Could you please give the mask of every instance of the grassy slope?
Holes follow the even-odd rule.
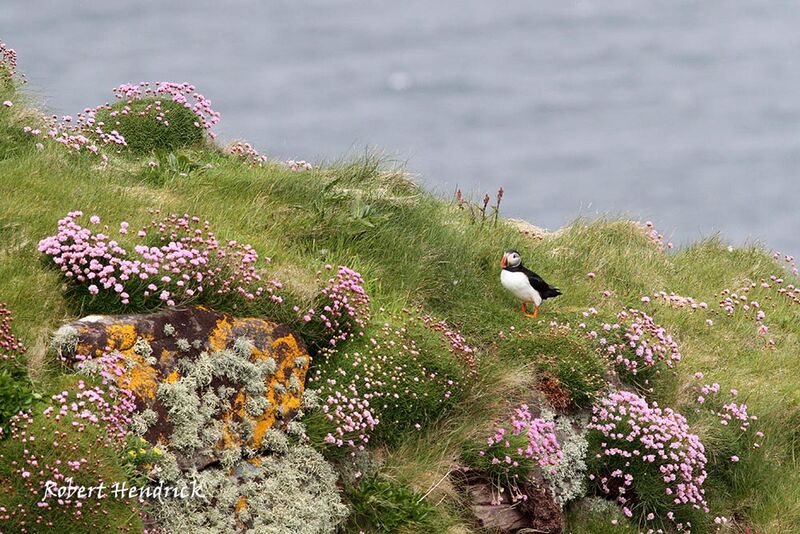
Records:
[[[535,384],[536,350],[522,356],[504,349],[497,334],[512,327],[532,330],[534,337],[547,331],[550,319],[577,324],[583,311],[593,305],[607,317],[659,289],[708,301],[712,311],[692,313],[653,302],[645,308],[679,340],[684,358],[673,377],[665,377],[656,385],[656,397],[680,409],[690,398],[685,385],[696,371],[704,371],[707,381],[739,389],[767,436],[763,448],[766,460],[747,464],[710,495],[715,513],[733,515],[765,532],[800,532],[800,473],[795,456],[800,449],[800,378],[796,371],[800,351],[798,309],[779,299],[764,304],[777,347],[767,350],[752,321],[740,317],[726,318],[716,308],[720,289],[735,288],[782,271],[780,266],[758,247],[732,250],[714,238],[665,255],[631,225],[622,221],[578,222],[556,237],[534,242],[509,227],[474,226],[457,207],[418,190],[398,173],[388,172],[370,158],[298,174],[277,165],[253,168],[209,148],[183,154],[199,164],[186,176],[163,169],[147,171],[147,159],[113,158],[105,171],[92,156],[72,156],[51,145],[40,151],[19,130],[33,120],[15,95],[16,107],[0,109],[0,301],[6,301],[17,317],[15,329],[31,348],[32,374],[43,383],[48,379],[46,345],[49,333],[60,324],[88,310],[66,304],[59,276],[43,267],[35,248],[39,239],[54,232],[56,221],[72,209],[98,215],[113,228],[125,219],[133,229],[150,221],[147,209],[196,214],[211,221],[219,236],[253,244],[260,254],[274,259],[270,270],[302,298],[323,262],[346,264],[363,273],[375,305],[390,312],[415,304],[459,327],[473,345],[480,347],[481,375],[461,408],[423,433],[414,434],[393,450],[385,451],[385,476],[426,493],[443,478],[463,438],[486,429],[504,399]],[[538,272],[561,287],[565,295],[544,307],[542,321],[521,317],[513,300],[498,285],[498,261],[502,249],[516,247]],[[444,483],[429,492],[428,501],[443,504],[436,520],[437,529],[470,530],[457,512],[458,502]],[[593,530],[576,513],[575,533]],[[550,358],[569,357],[556,346],[548,348]],[[717,323],[709,329],[704,322],[709,316]],[[597,272],[596,280],[586,278],[589,271]],[[600,296],[605,289],[612,292],[610,299]],[[696,421],[701,434],[706,421]]]

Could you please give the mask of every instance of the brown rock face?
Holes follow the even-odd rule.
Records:
[[[304,382],[310,359],[303,343],[284,326],[257,318],[238,318],[202,307],[187,307],[140,315],[90,316],[65,326],[59,332],[77,332],[77,346],[69,357],[75,360],[98,357],[108,352],[118,352],[125,357],[125,373],[117,378],[119,385],[134,391],[138,412],[150,409],[158,415],[157,421],[144,436],[151,443],[164,443],[173,430],[169,415],[159,398],[158,393],[160,384],[178,382],[187,366],[197,362],[204,353],[215,356],[244,343],[251,362],[265,361],[275,368],[265,380],[265,402],[261,399],[248,399],[249,394],[234,382],[216,374],[203,387],[211,392],[223,387],[238,389],[233,393],[230,408],[221,415],[224,427],[219,449],[242,444],[233,428],[245,421],[252,430],[252,436],[247,446],[258,448],[266,431],[279,422],[288,422],[300,407]],[[265,408],[256,412],[245,409],[248,401],[259,400]]]

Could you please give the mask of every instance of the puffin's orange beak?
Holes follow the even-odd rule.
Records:
[[[500,264],[501,268],[505,268],[507,263],[507,258],[506,254],[504,254],[501,260]]]

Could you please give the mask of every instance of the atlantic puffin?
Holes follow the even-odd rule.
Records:
[[[522,261],[518,252],[514,250],[507,250],[503,255],[500,264],[502,268],[500,278],[502,286],[512,293],[516,298],[522,301],[522,313],[527,317],[535,318],[538,314],[540,306],[543,300],[561,295],[560,290],[551,286],[539,276],[522,265]],[[526,306],[532,302],[536,308],[532,314],[528,313]]]

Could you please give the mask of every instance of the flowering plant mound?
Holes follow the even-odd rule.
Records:
[[[160,82],[154,86],[147,82],[142,82],[138,85],[124,84],[112,90],[119,101],[113,105],[105,104],[84,110],[75,117],[67,115],[59,120],[57,116],[47,117],[45,129],[26,126],[25,132],[37,137],[42,135],[53,140],[73,152],[88,151],[101,156],[104,164],[108,162],[108,156],[100,151],[105,145],[114,148],[128,147],[138,151],[147,151],[158,148],[168,149],[200,142],[205,131],[212,140],[216,136],[210,129],[220,121],[220,114],[211,108],[211,101],[195,91],[194,85],[186,83]]]
[[[78,224],[83,212],[75,211],[59,221],[57,233],[40,241],[38,248],[61,272],[66,279],[92,296],[110,297],[125,305],[138,298],[145,307],[164,303],[171,306],[192,301],[237,295],[249,300],[268,295],[273,302],[281,302],[283,298],[275,293],[283,286],[276,279],[264,284],[255,267],[259,255],[250,245],[229,241],[225,243],[219,241],[208,222],[188,215],[170,215],[152,220],[150,224],[137,232],[135,246],[126,248],[118,241],[110,236],[108,227],[100,227],[100,218],[96,215],[89,218],[89,224],[99,228],[97,232]],[[118,232],[123,237],[129,233],[129,223],[121,222]]]
[[[4,424],[6,420],[21,410],[29,407],[33,399],[33,395],[26,365],[26,347],[14,334],[11,328],[13,316],[4,303],[0,303],[0,425]]]
[[[261,154],[249,143],[242,141],[236,141],[225,147],[224,151],[249,164],[256,166],[261,166],[268,161],[267,157]]]
[[[130,104],[138,100],[155,99],[168,99],[192,111],[196,118],[192,126],[209,130],[220,121],[220,114],[212,109],[210,100],[195,91],[195,86],[188,83],[157,82],[153,88],[149,82],[141,82],[137,85],[125,84],[116,87],[113,91],[118,100]],[[164,123],[165,128],[169,126],[167,114],[158,109],[159,103],[154,103],[151,109],[156,111],[155,120]],[[209,137],[215,138],[217,136],[209,131]],[[125,115],[121,112],[115,116]]]
[[[118,100],[115,104],[99,107],[95,113],[96,125],[100,129],[117,131],[124,138],[126,147],[138,152],[149,152],[156,149],[168,150],[201,143],[205,131],[212,139],[216,136],[210,129],[220,121],[220,114],[213,110],[210,101],[196,91],[193,85],[186,83],[160,82],[153,86],[145,81],[137,85],[124,84],[114,89],[114,94]]]
[[[621,506],[626,517],[636,517],[640,524],[663,525],[664,517],[681,530],[691,525],[680,523],[683,509],[687,507],[708,512],[703,484],[707,476],[705,449],[698,436],[690,432],[686,418],[669,408],[663,409],[630,392],[620,391],[610,394],[593,408],[593,413],[588,427],[592,432],[590,439],[594,446],[590,479],[595,481],[601,493],[614,497]]]
[[[0,82],[8,86],[12,86],[17,70],[17,55],[16,51],[0,40]]]
[[[339,266],[335,276],[328,279],[317,300],[317,306],[309,309],[302,315],[302,321],[312,327],[316,326],[319,332],[312,334],[313,338],[324,339],[325,345],[334,346],[354,336],[363,337],[365,329],[371,317],[370,306],[370,300],[364,288],[364,279],[359,273],[345,266]],[[325,270],[333,271],[333,265],[326,265]],[[299,308],[295,308],[296,312],[300,312]]]
[[[508,489],[511,493],[512,501],[527,500],[527,494],[520,490],[520,485],[524,485],[534,467],[551,468],[559,463],[562,457],[561,446],[556,436],[556,427],[553,421],[533,416],[528,405],[523,403],[513,411],[508,425],[499,425],[486,441],[487,447],[480,447],[468,446],[463,453],[464,460],[471,466],[486,471],[496,486],[502,490]],[[501,501],[499,494],[493,502],[498,505]]]
[[[372,442],[396,443],[408,431],[420,430],[423,425],[431,423],[459,398],[462,392],[461,381],[468,375],[462,363],[453,359],[442,348],[440,337],[434,340],[425,338],[419,333],[426,331],[419,317],[394,317],[400,321],[396,326],[386,323],[367,337],[361,338],[344,347],[331,347],[323,349],[315,359],[315,369],[309,374],[308,387],[316,389],[322,409],[306,419],[309,432],[321,446],[363,450]]]
[[[601,322],[598,329],[590,329],[582,322],[581,327],[589,330],[588,335],[599,343],[599,351],[606,356],[621,369],[634,376],[645,370],[654,368],[662,362],[669,368],[682,359],[677,343],[666,330],[655,322],[654,318],[642,311],[632,308],[619,312],[615,323]],[[586,319],[598,314],[595,308],[582,313]],[[644,383],[649,383],[646,377]]]

